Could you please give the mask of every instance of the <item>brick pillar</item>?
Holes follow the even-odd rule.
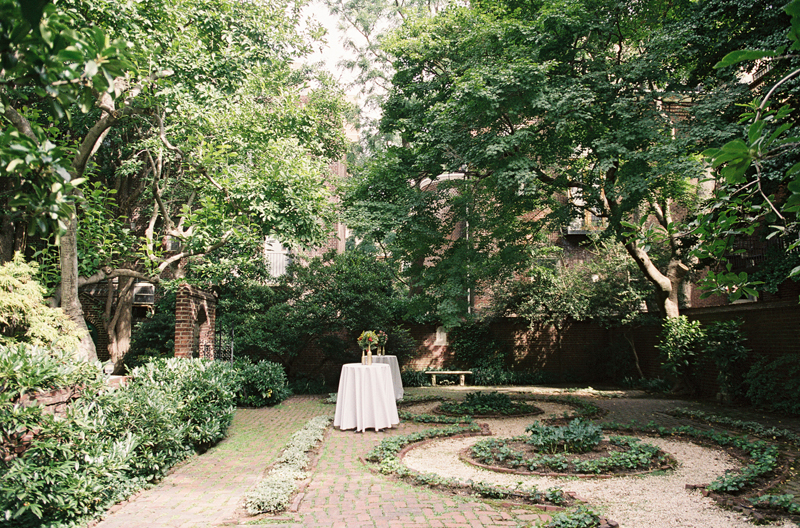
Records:
[[[211,353],[209,359],[213,359],[213,351],[215,328],[216,295],[211,294],[194,288],[184,283],[178,290],[176,301],[175,352],[175,357],[186,358],[191,358],[195,349],[194,335],[198,336],[198,342],[201,352],[206,346]]]

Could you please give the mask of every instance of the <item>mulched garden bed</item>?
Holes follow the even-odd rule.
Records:
[[[517,417],[536,416],[544,413],[543,410],[535,406],[520,402],[515,402],[509,407],[491,412],[474,412],[474,409],[467,407],[460,407],[457,403],[449,402],[445,402],[432,410],[433,413],[446,416],[459,417],[467,415],[476,418],[500,418]]]
[[[534,475],[556,477],[609,478],[617,476],[638,475],[673,469],[677,463],[670,455],[656,448],[650,453],[644,453],[624,465],[610,467],[589,472],[579,470],[579,466],[588,462],[600,462],[604,459],[612,459],[626,453],[630,453],[634,448],[629,445],[618,445],[607,440],[601,441],[593,450],[583,453],[565,453],[550,455],[536,452],[535,448],[523,440],[511,439],[495,440],[496,444],[482,450],[485,455],[479,458],[475,456],[472,447],[463,450],[460,454],[461,461],[492,471],[524,475]],[[532,464],[542,464],[532,470]],[[547,464],[548,459],[555,460],[552,464]]]

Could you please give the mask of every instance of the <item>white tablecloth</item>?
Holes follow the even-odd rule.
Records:
[[[388,364],[391,369],[391,374],[394,391],[395,399],[396,400],[403,398],[404,392],[398,361],[395,355],[373,355],[373,364],[376,363]]]
[[[390,365],[381,363],[373,363],[372,365],[350,364],[343,365],[340,379],[334,420],[333,424],[343,430],[354,428],[358,431],[363,431],[368,428],[378,430],[391,427],[399,423],[399,419],[395,400]]]

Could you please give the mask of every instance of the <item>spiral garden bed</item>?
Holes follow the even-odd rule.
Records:
[[[539,463],[536,452],[520,436],[532,422],[526,416],[480,416],[480,421],[492,434],[491,438],[462,438],[430,437],[419,443],[409,442],[389,464],[381,464],[383,473],[393,473],[392,466],[399,469],[399,474],[416,482],[446,489],[454,482],[479,484],[451,486],[457,494],[473,493],[531,502],[533,496],[543,508],[557,508],[557,504],[548,501],[548,497],[564,497],[568,500],[560,505],[575,511],[571,497],[577,497],[596,505],[627,528],[648,527],[657,525],[696,526],[727,528],[751,527],[779,517],[754,508],[747,499],[757,496],[762,483],[774,478],[779,467],[766,448],[741,437],[698,431],[634,430],[635,439],[622,441],[603,438],[595,451],[556,457],[556,467],[531,467],[529,460]],[[536,423],[570,424],[575,415],[592,414],[575,402],[571,402],[572,412],[552,409],[553,398],[534,402],[547,408]],[[625,459],[631,452],[631,445],[648,445],[649,462],[636,467],[608,468],[605,459]],[[477,443],[490,458],[500,454],[503,462],[472,456],[472,449]],[[575,471],[575,461],[578,466],[595,465],[591,472]],[[784,517],[781,526],[796,526]],[[438,406],[428,403],[426,413]],[[569,464],[563,471],[558,464]],[[464,422],[463,418],[447,418]]]

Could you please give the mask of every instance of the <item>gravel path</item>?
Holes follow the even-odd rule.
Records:
[[[757,526],[742,515],[716,507],[713,500],[705,497],[698,491],[685,490],[686,484],[707,484],[726,471],[738,467],[738,463],[721,450],[704,447],[689,442],[659,438],[646,438],[646,441],[673,455],[679,462],[679,468],[667,474],[638,477],[619,477],[608,479],[561,479],[533,476],[513,475],[493,472],[462,463],[458,457],[458,452],[478,441],[481,437],[463,439],[443,439],[412,449],[402,460],[409,467],[418,471],[466,480],[489,482],[511,488],[531,489],[535,486],[540,490],[556,487],[575,492],[603,514],[616,521],[624,528],[650,528],[654,526],[668,526],[700,528],[740,528]],[[524,428],[534,420],[529,418],[478,420],[488,424],[494,436],[504,438],[524,434]],[[564,405],[536,402],[547,413],[536,418],[550,415],[562,416]],[[774,526],[789,528],[798,526],[788,521]],[[426,412],[415,406],[414,412]]]

